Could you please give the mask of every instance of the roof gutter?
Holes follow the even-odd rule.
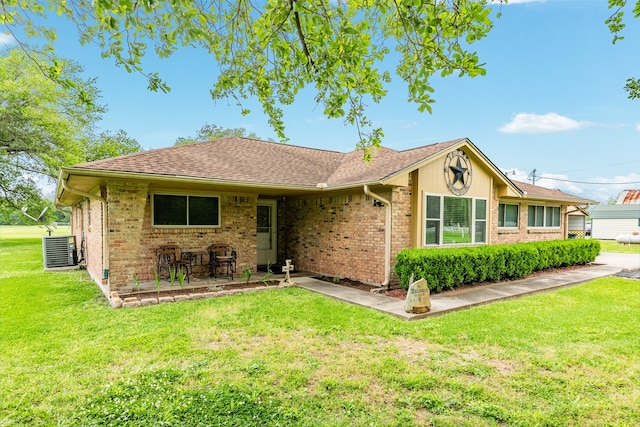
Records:
[[[389,289],[391,268],[390,258],[391,254],[391,226],[392,222],[391,203],[390,201],[370,191],[369,187],[366,183],[364,186],[364,194],[381,202],[385,207],[385,253],[384,274],[385,278],[383,283],[380,286],[385,289]]]
[[[64,190],[69,192],[73,194],[75,194],[91,199],[99,201],[102,203],[106,203],[106,200],[100,196],[77,189],[69,186],[69,185],[66,180],[62,179],[60,179],[60,181]]]

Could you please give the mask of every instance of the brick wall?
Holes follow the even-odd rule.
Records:
[[[75,238],[79,257],[83,256],[87,270],[92,279],[98,283],[105,284],[103,280],[103,256],[102,233],[103,204],[96,200],[87,199],[72,209],[71,226],[71,231]]]
[[[412,237],[412,189],[410,185],[406,187],[395,188],[391,196],[392,206],[392,232],[391,269],[391,283],[397,282],[397,278],[393,272],[393,268],[397,254],[403,249],[411,247]]]
[[[282,204],[287,217],[285,243],[287,252],[284,256],[292,259],[297,269],[308,270],[331,276],[338,276],[373,283],[381,283],[384,279],[384,207],[374,207],[372,199],[362,193],[330,196],[288,199]]]
[[[118,290],[121,285],[130,284],[134,275],[143,281],[148,277],[140,273],[141,266],[140,245],[142,240],[144,224],[144,215],[149,185],[140,183],[118,181],[107,183],[107,199],[108,203],[107,226],[107,239],[109,250],[109,278],[110,290]]]
[[[528,205],[525,203],[519,203],[519,221],[517,229],[502,228],[498,228],[498,217],[499,201],[495,200],[492,204],[491,221],[491,228],[492,244],[509,244],[534,241],[555,240],[564,238],[564,229],[566,206],[561,206],[561,221],[559,229],[548,228],[528,228]],[[508,203],[514,204],[512,201]]]
[[[307,270],[330,276],[337,276],[379,285],[385,280],[384,269],[385,243],[385,206],[373,207],[373,199],[362,193],[354,193],[295,198],[279,202],[279,259],[291,258],[298,269]],[[392,220],[391,273],[396,254],[401,250],[411,245],[411,187],[407,186],[384,192],[375,193],[392,202]]]
[[[109,205],[108,234],[110,248],[109,259],[109,287],[111,291],[129,289],[134,275],[141,281],[153,281],[156,264],[156,248],[165,244],[176,244],[184,250],[196,250],[205,251],[208,246],[215,243],[228,243],[238,251],[237,267],[239,272],[247,268],[254,269],[257,257],[255,227],[257,198],[254,196],[220,195],[221,227],[217,228],[152,228],[149,189],[145,184],[118,182],[111,182],[107,184]],[[195,276],[208,275],[208,265],[194,267]],[[204,257],[205,264],[209,257]]]

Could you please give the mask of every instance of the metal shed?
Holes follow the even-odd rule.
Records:
[[[640,204],[619,204],[615,205],[596,205],[591,212],[592,226],[592,230],[591,234],[593,238],[607,240],[612,240],[621,234],[631,234],[635,232],[640,232]]]

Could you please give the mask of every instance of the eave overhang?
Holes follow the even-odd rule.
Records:
[[[125,181],[146,183],[164,189],[183,189],[187,187],[204,191],[223,191],[241,193],[255,193],[265,196],[281,197],[286,196],[299,196],[334,191],[361,190],[365,184],[375,188],[382,186],[392,186],[391,180],[377,180],[328,186],[325,182],[314,185],[299,185],[213,179],[196,177],[129,172],[94,170],[70,167],[62,169],[59,175],[55,199],[55,203],[59,205],[74,205],[86,198],[75,192],[67,191],[64,187],[72,188],[81,192],[90,193],[95,192],[111,180]]]

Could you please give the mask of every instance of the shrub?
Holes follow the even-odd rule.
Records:
[[[536,242],[457,248],[435,248],[405,249],[398,253],[394,270],[402,288],[408,288],[410,277],[414,275],[414,281],[425,277],[432,292],[441,292],[476,282],[520,279],[536,271],[566,266],[587,264],[594,261],[600,250],[600,243],[596,240],[571,239]]]

